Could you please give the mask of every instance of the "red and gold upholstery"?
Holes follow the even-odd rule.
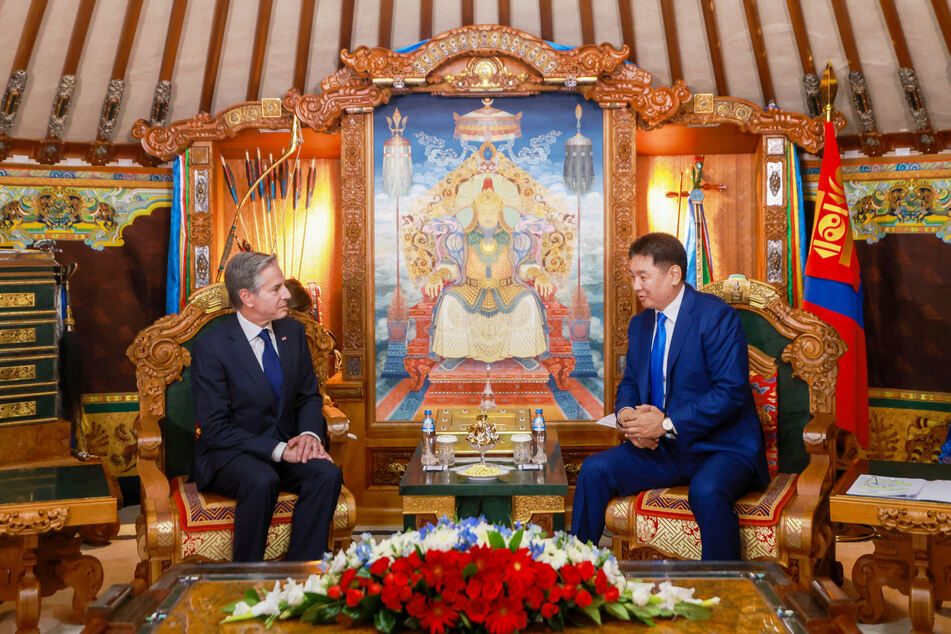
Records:
[[[194,405],[191,393],[190,371],[192,343],[203,330],[216,327],[232,311],[223,285],[213,285],[196,292],[180,314],[166,316],[139,333],[126,353],[136,368],[140,410],[136,425],[138,436],[138,468],[142,486],[142,512],[137,521],[137,538],[141,562],[136,570],[136,587],[143,590],[153,583],[168,566],[185,560],[230,561],[232,555],[234,502],[226,497],[198,492],[194,484],[187,482],[196,434]],[[305,314],[291,311],[291,316],[303,324],[318,381],[322,390],[328,378],[329,356],[334,353],[332,335],[321,325]],[[295,495],[281,492],[269,531],[265,559],[280,559],[287,551]],[[355,498],[344,486],[337,501],[328,548],[341,548],[349,543],[356,518]],[[323,413],[327,426],[330,453],[337,464],[344,464],[349,430],[348,418],[324,395]]]
[[[750,492],[734,505],[739,516],[742,558],[753,560],[773,560],[786,567],[793,577],[806,582],[818,574],[828,575],[834,560],[834,543],[826,499],[835,480],[836,436],[833,408],[837,362],[846,349],[836,331],[810,313],[790,308],[770,285],[733,275],[727,280],[706,285],[702,290],[719,296],[738,310],[748,339],[751,383],[766,442],[766,453],[772,480],[765,490]],[[612,500],[606,512],[606,525],[614,537],[614,548],[618,558],[700,559],[701,541],[698,526],[690,510],[685,486],[645,491],[637,495]]]

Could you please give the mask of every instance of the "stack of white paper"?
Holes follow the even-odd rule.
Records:
[[[951,481],[943,480],[929,481],[917,478],[901,478],[864,474],[859,476],[847,492],[848,495],[942,502],[951,503]]]

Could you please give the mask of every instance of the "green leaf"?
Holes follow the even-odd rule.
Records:
[[[230,614],[234,612],[235,608],[236,608],[237,602],[233,602],[228,604],[221,608],[221,612]]]
[[[658,616],[659,610],[654,606],[640,606],[632,603],[625,606],[630,615],[636,618],[652,628],[656,625],[651,617]]]
[[[343,614],[355,620],[361,620],[363,616],[363,610],[361,610],[359,605],[352,607],[348,605],[344,605],[342,609]]]
[[[391,634],[395,629],[398,622],[397,615],[395,612],[384,608],[384,609],[377,611],[374,616],[374,625],[376,629],[384,634]]]
[[[505,543],[504,539],[500,533],[496,531],[490,531],[487,536],[490,544],[494,549],[505,549]]]
[[[675,606],[674,613],[690,620],[703,620],[708,618],[711,616],[711,612],[709,608],[702,605],[685,602],[680,602]]]
[[[222,620],[221,623],[226,623],[239,621],[250,620],[256,618],[253,614],[249,612],[241,616],[236,616],[232,615]]]
[[[340,613],[342,608],[341,604],[327,604],[323,605],[313,606],[317,610],[307,618],[309,610],[302,617],[302,621],[308,621],[316,625],[327,625],[335,622],[337,617]]]
[[[270,614],[272,615],[268,616],[265,622],[265,629],[270,629],[275,621],[277,617],[277,614]]]
[[[509,547],[512,553],[517,551],[523,537],[524,529],[519,529],[512,537],[510,541]]]
[[[309,592],[304,592],[305,602],[321,604],[331,603],[340,599],[333,599],[325,594],[320,594]]]
[[[367,568],[365,568],[361,567],[357,572],[355,576],[357,577],[368,578],[372,578],[372,575]]]
[[[244,600],[248,605],[252,607],[261,601],[261,599],[257,591],[252,588],[250,588],[246,591]]]
[[[627,609],[617,603],[605,603],[604,608],[606,612],[615,618],[620,620],[627,621],[631,620]]]
[[[580,609],[584,613],[590,618],[598,625],[600,626],[602,623],[599,609],[592,604]]]
[[[559,613],[552,617],[545,620],[548,625],[552,630],[560,632],[564,630],[564,622],[561,610]]]
[[[468,580],[472,576],[478,572],[477,566],[473,563],[469,563],[462,571],[462,575],[464,580]]]

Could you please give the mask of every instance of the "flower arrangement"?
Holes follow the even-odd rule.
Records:
[[[277,620],[297,619],[317,625],[335,623],[339,615],[371,623],[380,632],[388,634],[407,628],[442,634],[451,631],[507,634],[525,629],[529,624],[542,622],[561,632],[567,624],[600,625],[604,616],[651,625],[656,617],[683,617],[694,620],[707,618],[719,599],[694,599],[692,590],[667,583],[644,583],[623,578],[612,552],[593,547],[562,531],[546,538],[538,525],[496,526],[476,517],[456,522],[444,519],[419,531],[400,532],[377,543],[367,534],[344,551],[325,557],[326,572],[299,583],[289,578],[283,585],[279,582],[263,597],[254,589],[248,590],[244,599],[223,609],[231,613],[223,623],[263,617],[268,627]]]

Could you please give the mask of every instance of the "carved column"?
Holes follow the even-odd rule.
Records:
[[[372,166],[372,115],[365,113],[343,114],[340,122],[341,138],[341,196],[343,240],[342,268],[343,286],[342,292],[344,329],[342,350],[343,358],[343,379],[348,380],[364,380],[366,376],[366,339],[367,325],[364,321],[364,315],[371,315],[367,244],[372,244],[372,223],[370,217],[370,196],[366,185],[370,181]]]
[[[787,208],[789,197],[789,176],[786,155],[787,139],[782,136],[773,136],[763,135],[761,139],[761,151],[764,155],[760,204],[762,212],[761,224],[764,228],[763,256],[757,257],[758,276],[773,286],[783,297],[786,293],[788,260],[787,255],[788,244],[787,235]]]
[[[188,184],[189,195],[187,202],[188,206],[190,250],[189,257],[190,279],[189,294],[212,283],[212,223],[210,199],[213,174],[212,147],[211,142],[200,142],[194,144],[189,151]]]

